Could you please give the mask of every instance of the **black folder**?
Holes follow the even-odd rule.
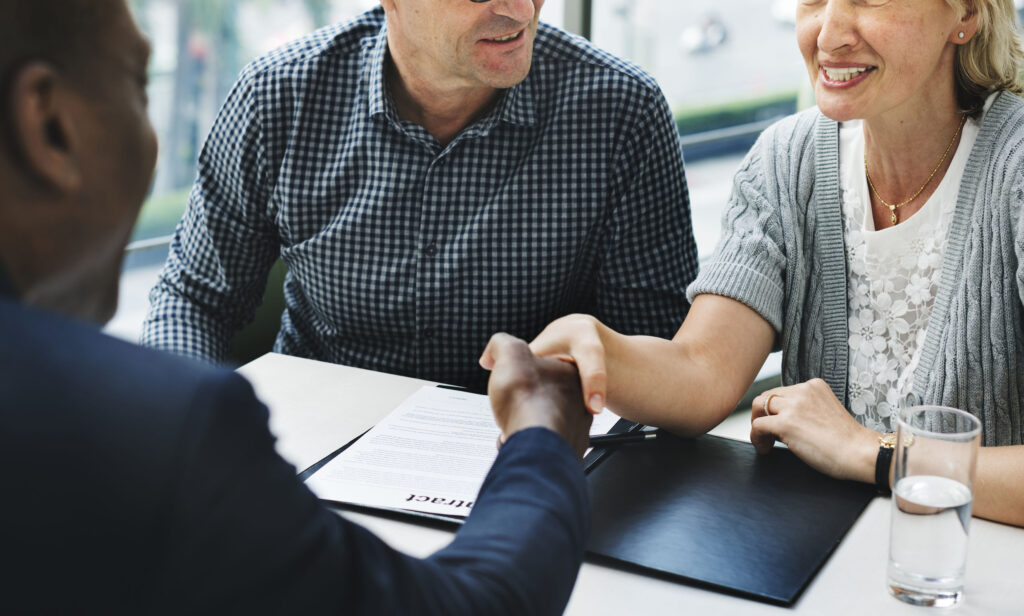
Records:
[[[663,433],[654,442],[622,446],[588,473],[591,496],[593,526],[588,548],[591,560],[688,582],[776,604],[791,606],[821,567],[876,493],[871,485],[832,479],[810,468],[786,449],[777,449],[765,456],[758,455],[750,444],[712,436],[682,439]]]
[[[781,605],[792,605],[877,492],[871,485],[833,479],[815,471],[783,448],[761,457],[751,444],[708,435],[684,440],[661,430],[656,440],[594,449],[584,461],[591,497],[593,527],[587,549],[589,560]],[[448,527],[464,522],[461,517],[339,503],[332,503],[346,509]],[[303,482],[359,437],[299,474]],[[621,419],[611,433],[638,430],[641,426]]]

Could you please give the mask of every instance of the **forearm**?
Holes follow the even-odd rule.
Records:
[[[983,447],[979,448],[974,485],[973,514],[979,517],[1024,527],[1024,446],[1004,446],[1002,447]],[[874,464],[866,465],[865,460],[874,460],[878,450],[876,444],[872,447],[860,448],[865,455],[856,457],[860,462],[851,465],[851,478],[868,483],[873,482]],[[890,485],[892,485],[894,463],[889,470]]]
[[[561,437],[546,429],[524,430],[509,438],[483,486],[472,514],[450,545],[427,559],[416,559],[390,547],[372,533],[324,508],[307,488],[295,479],[295,469],[276,454],[267,424],[268,411],[256,401],[250,386],[235,374],[211,371],[208,378],[194,384],[188,422],[175,442],[181,452],[168,502],[174,504],[157,551],[164,556],[163,574],[155,582],[153,609],[158,613],[213,612],[474,615],[560,614],[566,605],[581,562],[590,523],[586,484],[578,457]]]
[[[751,384],[769,352],[775,334],[770,325],[747,306],[725,297],[702,295],[697,297],[683,326],[671,341],[639,336],[623,336],[603,327],[600,335],[607,351],[609,407],[627,419],[665,428],[683,435],[701,434],[714,427],[730,414]]]
[[[150,308],[144,323],[140,342],[145,345],[196,359],[217,363],[227,360],[232,335],[251,321],[263,296],[269,271],[276,256],[275,245],[259,234],[215,238],[208,227],[206,217],[198,213],[208,209],[207,205],[200,208],[202,189],[198,187],[193,192],[192,201],[172,244],[167,261],[150,295]],[[217,227],[225,226],[223,222],[217,222]]]
[[[664,428],[681,435],[697,435],[708,431],[727,417],[746,390],[738,380],[721,378],[707,354],[707,349],[697,349],[683,342],[645,336],[624,336],[606,328],[605,341],[608,375],[608,407],[617,414],[632,421]]]
[[[973,512],[979,517],[1024,527],[1024,446],[1005,446],[1003,447],[983,447],[979,449],[975,482]]]
[[[143,326],[140,343],[146,346],[170,352],[195,359],[216,363],[224,361],[227,356],[231,336],[234,329],[224,322],[217,312],[197,305],[179,290],[161,278],[151,292],[151,305]]]
[[[563,613],[580,567],[589,529],[589,507],[581,465],[564,441],[554,450],[549,444],[559,436],[540,428],[546,434],[516,433],[506,443],[467,521],[450,545],[425,559],[416,559],[394,550],[366,530],[344,520],[337,519],[339,538],[328,547],[332,557],[344,564],[316,569],[317,586],[329,589],[326,593],[340,599],[324,601],[344,607],[342,613],[456,616],[486,614],[490,616],[555,615]],[[536,446],[536,441],[547,441],[547,445]]]
[[[569,446],[556,433],[539,428],[515,433],[503,448],[481,491],[472,513],[452,544],[424,562],[434,580],[423,590],[434,593],[442,589],[439,614],[560,614],[566,605],[578,572],[589,531],[589,503],[581,465]]]

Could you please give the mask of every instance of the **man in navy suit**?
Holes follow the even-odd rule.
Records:
[[[123,250],[152,175],[157,145],[146,115],[145,83],[148,49],[122,0],[6,0],[0,4],[0,370],[0,560],[0,613],[235,613],[497,614],[558,613],[565,607],[581,559],[589,523],[587,497],[579,458],[586,443],[589,417],[583,408],[574,370],[561,362],[535,359],[522,342],[498,334],[488,350],[497,359],[489,390],[505,442],[468,520],[449,546],[422,561],[396,552],[366,531],[322,507],[274,450],[265,410],[242,377],[111,339],[94,328],[114,311]]]

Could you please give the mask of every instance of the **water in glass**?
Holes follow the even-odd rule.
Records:
[[[890,592],[911,603],[940,606],[955,604],[961,598],[972,503],[971,491],[967,486],[950,478],[926,475],[916,475],[900,479],[893,492],[893,510],[888,577],[890,584]]]

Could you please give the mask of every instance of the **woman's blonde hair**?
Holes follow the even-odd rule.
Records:
[[[955,64],[956,94],[960,107],[967,112],[979,112],[987,96],[995,91],[1004,90],[1020,95],[1024,93],[1024,82],[1021,77],[1024,72],[1024,49],[1020,34],[1018,17],[1012,0],[945,0],[961,17],[975,11],[977,15],[977,32],[971,40],[957,49]]]

